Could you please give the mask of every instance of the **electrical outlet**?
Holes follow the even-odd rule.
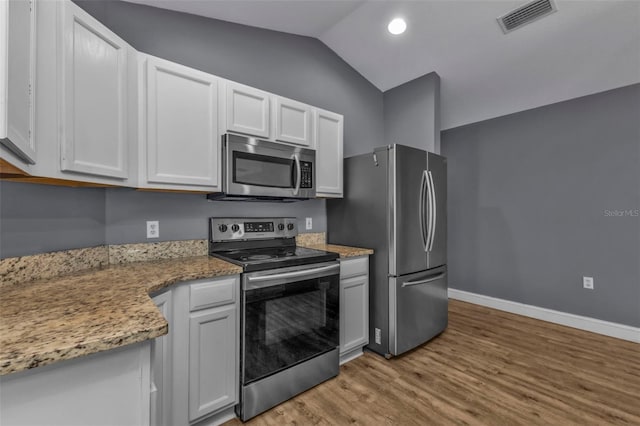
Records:
[[[377,328],[375,328],[375,343],[377,344],[381,344],[381,329]]]
[[[159,221],[148,221],[146,222],[147,232],[147,237],[148,239],[153,238],[159,238]]]
[[[312,228],[312,217],[307,217],[306,220],[306,230],[311,230]]]
[[[583,278],[583,288],[588,289],[594,289],[594,281],[593,277],[589,277],[585,276]]]

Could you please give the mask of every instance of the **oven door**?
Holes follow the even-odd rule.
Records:
[[[240,196],[303,198],[315,198],[315,151],[298,147],[264,141],[249,137],[231,134],[226,134],[224,138],[225,154],[224,191],[227,195]]]
[[[241,343],[242,359],[242,384],[246,385],[321,354],[334,349],[339,345],[339,261],[308,265],[252,273],[243,275],[242,313],[242,339]]]

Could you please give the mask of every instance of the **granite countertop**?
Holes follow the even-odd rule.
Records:
[[[242,272],[241,267],[207,256],[140,262],[92,269],[63,276],[26,282],[3,284],[0,291],[0,375],[17,372],[158,337],[167,333],[168,324],[149,296],[153,292],[179,282],[210,277],[238,274]]]
[[[341,259],[345,258],[369,255],[373,254],[375,252],[371,249],[363,248],[321,243],[318,243],[316,244],[303,244],[305,247],[315,249],[327,251],[332,252],[339,254]]]

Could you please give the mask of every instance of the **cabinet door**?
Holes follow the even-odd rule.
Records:
[[[312,114],[311,107],[303,103],[280,97],[276,97],[275,104],[275,139],[279,141],[291,143],[306,146],[312,146]]]
[[[218,409],[235,404],[238,384],[237,376],[238,368],[237,338],[239,331],[237,327],[237,310],[234,304],[226,306],[190,313],[189,337],[189,420],[193,421]]]
[[[127,49],[131,48],[122,40],[92,17],[70,1],[59,2],[60,12],[60,21],[59,34],[61,45],[60,69],[61,73],[61,130],[62,170],[123,179],[127,177],[127,73]]]
[[[270,133],[269,123],[270,115],[270,95],[266,92],[236,83],[231,82],[227,82],[226,97],[226,128],[228,131],[237,132],[269,139]]]
[[[340,301],[340,353],[343,354],[355,348],[365,346],[368,342],[368,275],[362,275],[340,281],[341,290]]]
[[[7,40],[0,41],[2,53],[2,76],[6,69],[6,77],[0,80],[2,103],[2,118],[0,118],[0,137],[2,144],[26,162],[31,164],[35,164],[36,152],[34,133],[34,113],[35,41],[35,2],[31,0],[12,0],[0,3],[0,21],[6,29],[0,37],[5,36]]]
[[[217,98],[218,94],[218,79],[212,75],[161,59],[148,57],[147,68],[147,149],[146,162],[148,183],[158,183],[205,186],[216,190],[219,180],[219,151]]]
[[[150,417],[152,425],[170,425],[171,413],[172,395],[171,391],[172,387],[172,341],[171,336],[173,328],[172,319],[172,291],[170,290],[160,294],[152,299],[169,324],[169,334],[154,339],[151,346],[151,366],[152,374],[151,379],[152,383],[151,406],[151,410]]]
[[[334,197],[342,197],[343,193],[343,116],[323,110],[315,110],[316,146],[316,190],[317,196]]]

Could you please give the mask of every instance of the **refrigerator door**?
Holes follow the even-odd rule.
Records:
[[[415,148],[399,145],[393,145],[389,151],[389,216],[390,220],[389,229],[389,275],[394,276],[404,275],[427,269],[427,254],[425,248],[425,239],[422,231],[424,224],[424,216],[423,212],[426,189],[425,172],[427,164],[427,152]]]
[[[428,268],[433,268],[447,264],[447,167],[446,158],[432,153],[428,153],[428,164],[427,176],[428,180],[427,201],[427,213],[426,224],[427,228],[428,258]]]
[[[416,347],[432,338],[443,331],[448,325],[448,301],[446,267],[442,267],[402,277],[393,277],[389,278],[390,292],[390,315],[389,352],[393,355],[398,355]]]

